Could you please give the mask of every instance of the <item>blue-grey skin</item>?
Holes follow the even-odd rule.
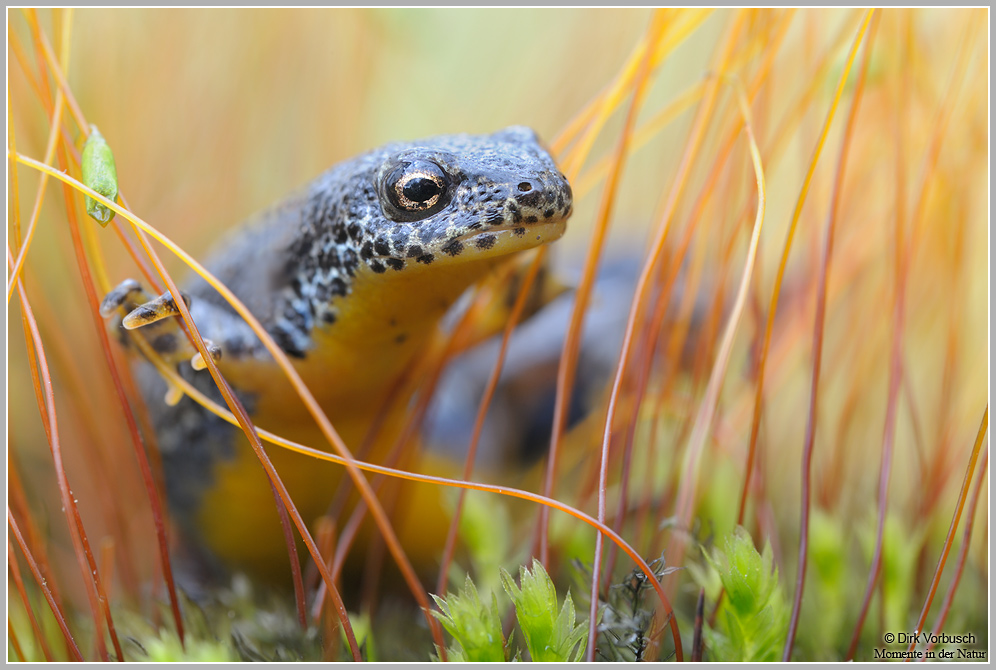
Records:
[[[339,314],[361,273],[403,278],[409,270],[457,264],[485,256],[501,235],[503,249],[530,248],[540,236],[526,237],[531,225],[562,224],[572,212],[572,188],[530,128],[511,127],[490,135],[446,135],[408,143],[390,144],[334,166],[297,193],[253,219],[222,241],[216,254],[204,264],[249,308],[284,351],[305,363],[315,346],[316,331],[335,334]],[[184,543],[202,569],[211,557],[198,554],[195,528],[189,525],[203,492],[212,483],[212,468],[219,458],[233,458],[238,431],[185,396],[175,406],[164,405],[165,381],[147,365],[137,374],[152,412],[166,477],[167,494],[173,516],[190,542]],[[270,357],[247,325],[209,284],[197,277],[182,287],[189,300],[191,314],[202,335],[220,348],[224,362]],[[173,318],[141,327],[156,350],[173,362],[192,353]],[[109,294],[101,311],[137,308],[134,287]],[[221,402],[210,376],[180,364],[179,371],[205,394]],[[236,387],[235,391],[252,416],[255,396]]]

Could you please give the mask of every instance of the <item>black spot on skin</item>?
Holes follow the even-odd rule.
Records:
[[[425,254],[419,257],[415,260],[421,263],[428,264],[427,265],[432,263],[434,259],[434,254]]]
[[[346,243],[348,238],[346,227],[343,223],[340,222],[333,225],[332,231],[336,244],[342,245]]]
[[[386,271],[386,267],[380,262],[375,260],[369,263],[369,266],[373,272],[380,274],[384,273]]]
[[[537,223],[538,221],[538,217],[534,216],[530,216],[526,218],[526,222],[529,223]]]
[[[155,318],[157,310],[155,308],[144,305],[137,307],[133,312],[140,321],[145,322]]]
[[[558,209],[562,210],[564,206],[564,202],[563,195],[562,193],[558,193],[556,203],[557,209]]]
[[[468,224],[467,228],[469,229],[467,230],[476,230],[481,228],[483,224],[479,222],[473,222],[475,223]]]
[[[521,227],[514,229],[513,232],[516,236],[520,237],[524,235],[526,231],[525,227]]]
[[[274,339],[284,352],[290,356],[296,358],[301,359],[305,358],[305,353],[294,344],[291,335],[283,330],[278,329],[271,333]]]
[[[455,238],[454,238],[441,248],[441,251],[451,256],[455,256],[461,253],[463,249],[463,245],[461,241]]]
[[[401,344],[407,340],[407,333],[400,333],[400,334],[396,336],[394,340],[396,344]]]
[[[486,223],[490,225],[498,225],[504,222],[504,216],[501,210],[493,210],[486,213],[485,218]]]
[[[412,258],[417,258],[423,255],[424,251],[420,245],[413,245],[408,248],[407,257]]]
[[[402,259],[392,258],[388,258],[384,261],[389,267],[397,271],[403,270],[405,264]]]
[[[283,315],[286,320],[295,328],[302,331],[306,331],[309,325],[306,321],[305,314],[299,311],[292,305],[288,304],[285,308]]]
[[[520,205],[528,207],[538,207],[543,202],[544,196],[542,190],[538,189],[533,189],[528,192],[520,193],[514,197],[515,199]]]
[[[482,250],[487,250],[493,247],[497,240],[496,235],[482,235],[478,237],[475,243],[478,248]]]
[[[298,297],[302,297],[302,286],[301,282],[299,278],[296,277],[291,280],[291,287],[293,291]]]
[[[343,265],[337,247],[333,245],[321,254],[318,263],[321,268],[339,268]]]
[[[362,227],[358,223],[354,222],[355,223],[350,224],[347,230],[349,236],[352,240],[359,241],[362,236]]]
[[[325,323],[330,325],[335,323],[337,319],[336,313],[330,310],[324,313],[322,318]]]
[[[345,296],[347,293],[347,285],[341,278],[337,277],[331,280],[329,287],[332,295],[341,296]]]
[[[360,261],[355,251],[350,248],[346,248],[342,254],[342,263],[345,270],[351,277],[354,276],[356,268],[358,267]]]
[[[377,238],[374,242],[374,250],[378,255],[385,256],[389,254],[390,250],[389,244],[387,240],[383,238]]]
[[[366,241],[362,247],[360,253],[360,257],[364,260],[369,260],[373,255],[373,245],[371,241]]]
[[[548,219],[553,217],[554,213],[554,209],[552,208],[548,208],[543,212],[544,218]]]

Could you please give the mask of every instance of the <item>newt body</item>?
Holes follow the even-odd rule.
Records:
[[[292,360],[345,442],[356,453],[394,392],[403,406],[411,381],[405,377],[427,349],[440,320],[462,292],[510,254],[558,239],[572,210],[571,188],[531,129],[514,127],[486,136],[449,135],[406,144],[389,145],[333,167],[301,191],[256,218],[227,239],[206,266],[243,301]],[[200,569],[244,569],[257,574],[287,574],[287,561],[273,496],[263,471],[242,433],[185,397],[172,407],[162,401],[167,385],[147,364],[139,375],[155,424],[172,516],[183,537],[182,545]],[[257,425],[307,445],[327,448],[309,415],[258,338],[213,289],[199,278],[186,285],[192,316],[202,334],[222,350],[218,365]],[[309,523],[325,513],[344,475],[342,468],[269,446],[267,451],[303,517]],[[177,363],[193,353],[173,319],[143,326],[156,350]],[[389,413],[367,458],[377,461],[398,435],[401,412]],[[209,396],[221,398],[208,374],[180,365],[182,373]],[[424,533],[424,520],[395,519],[402,539]],[[136,304],[108,297],[115,304],[130,310]]]

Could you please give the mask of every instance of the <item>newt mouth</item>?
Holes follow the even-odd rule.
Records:
[[[442,248],[445,255],[448,247],[455,251],[457,247],[456,242],[462,247],[458,254],[450,254],[454,259],[466,255],[472,258],[483,256],[498,256],[526,250],[550,243],[560,238],[566,230],[566,219],[525,225],[517,224],[502,224],[483,231],[472,231],[456,238]]]
[[[502,256],[538,247],[555,241],[563,235],[566,229],[566,218],[526,224],[502,223],[483,230],[474,230],[433,245],[422,246],[415,255],[410,252],[404,257],[373,254],[370,263],[375,272],[382,273],[390,269],[399,270],[420,265],[454,265],[470,261],[478,261]]]

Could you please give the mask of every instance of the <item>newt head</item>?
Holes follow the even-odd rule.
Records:
[[[571,186],[532,130],[519,125],[488,135],[445,135],[408,143],[388,145],[335,167],[313,182],[304,198],[300,228],[288,251],[283,305],[276,310],[276,334],[286,350],[303,354],[313,345],[313,330],[338,330],[335,339],[348,338],[347,330],[369,339],[374,321],[412,321],[398,313],[422,314],[428,323],[438,318],[468,285],[479,279],[502,257],[557,240],[563,233],[573,205]]]
[[[400,270],[409,263],[460,263],[480,257],[493,257],[531,248],[561,237],[572,210],[572,190],[532,130],[515,126],[489,136],[448,136],[429,140],[385,158],[377,173],[377,194],[385,221],[374,222],[373,241],[364,245],[360,254],[374,271]]]

